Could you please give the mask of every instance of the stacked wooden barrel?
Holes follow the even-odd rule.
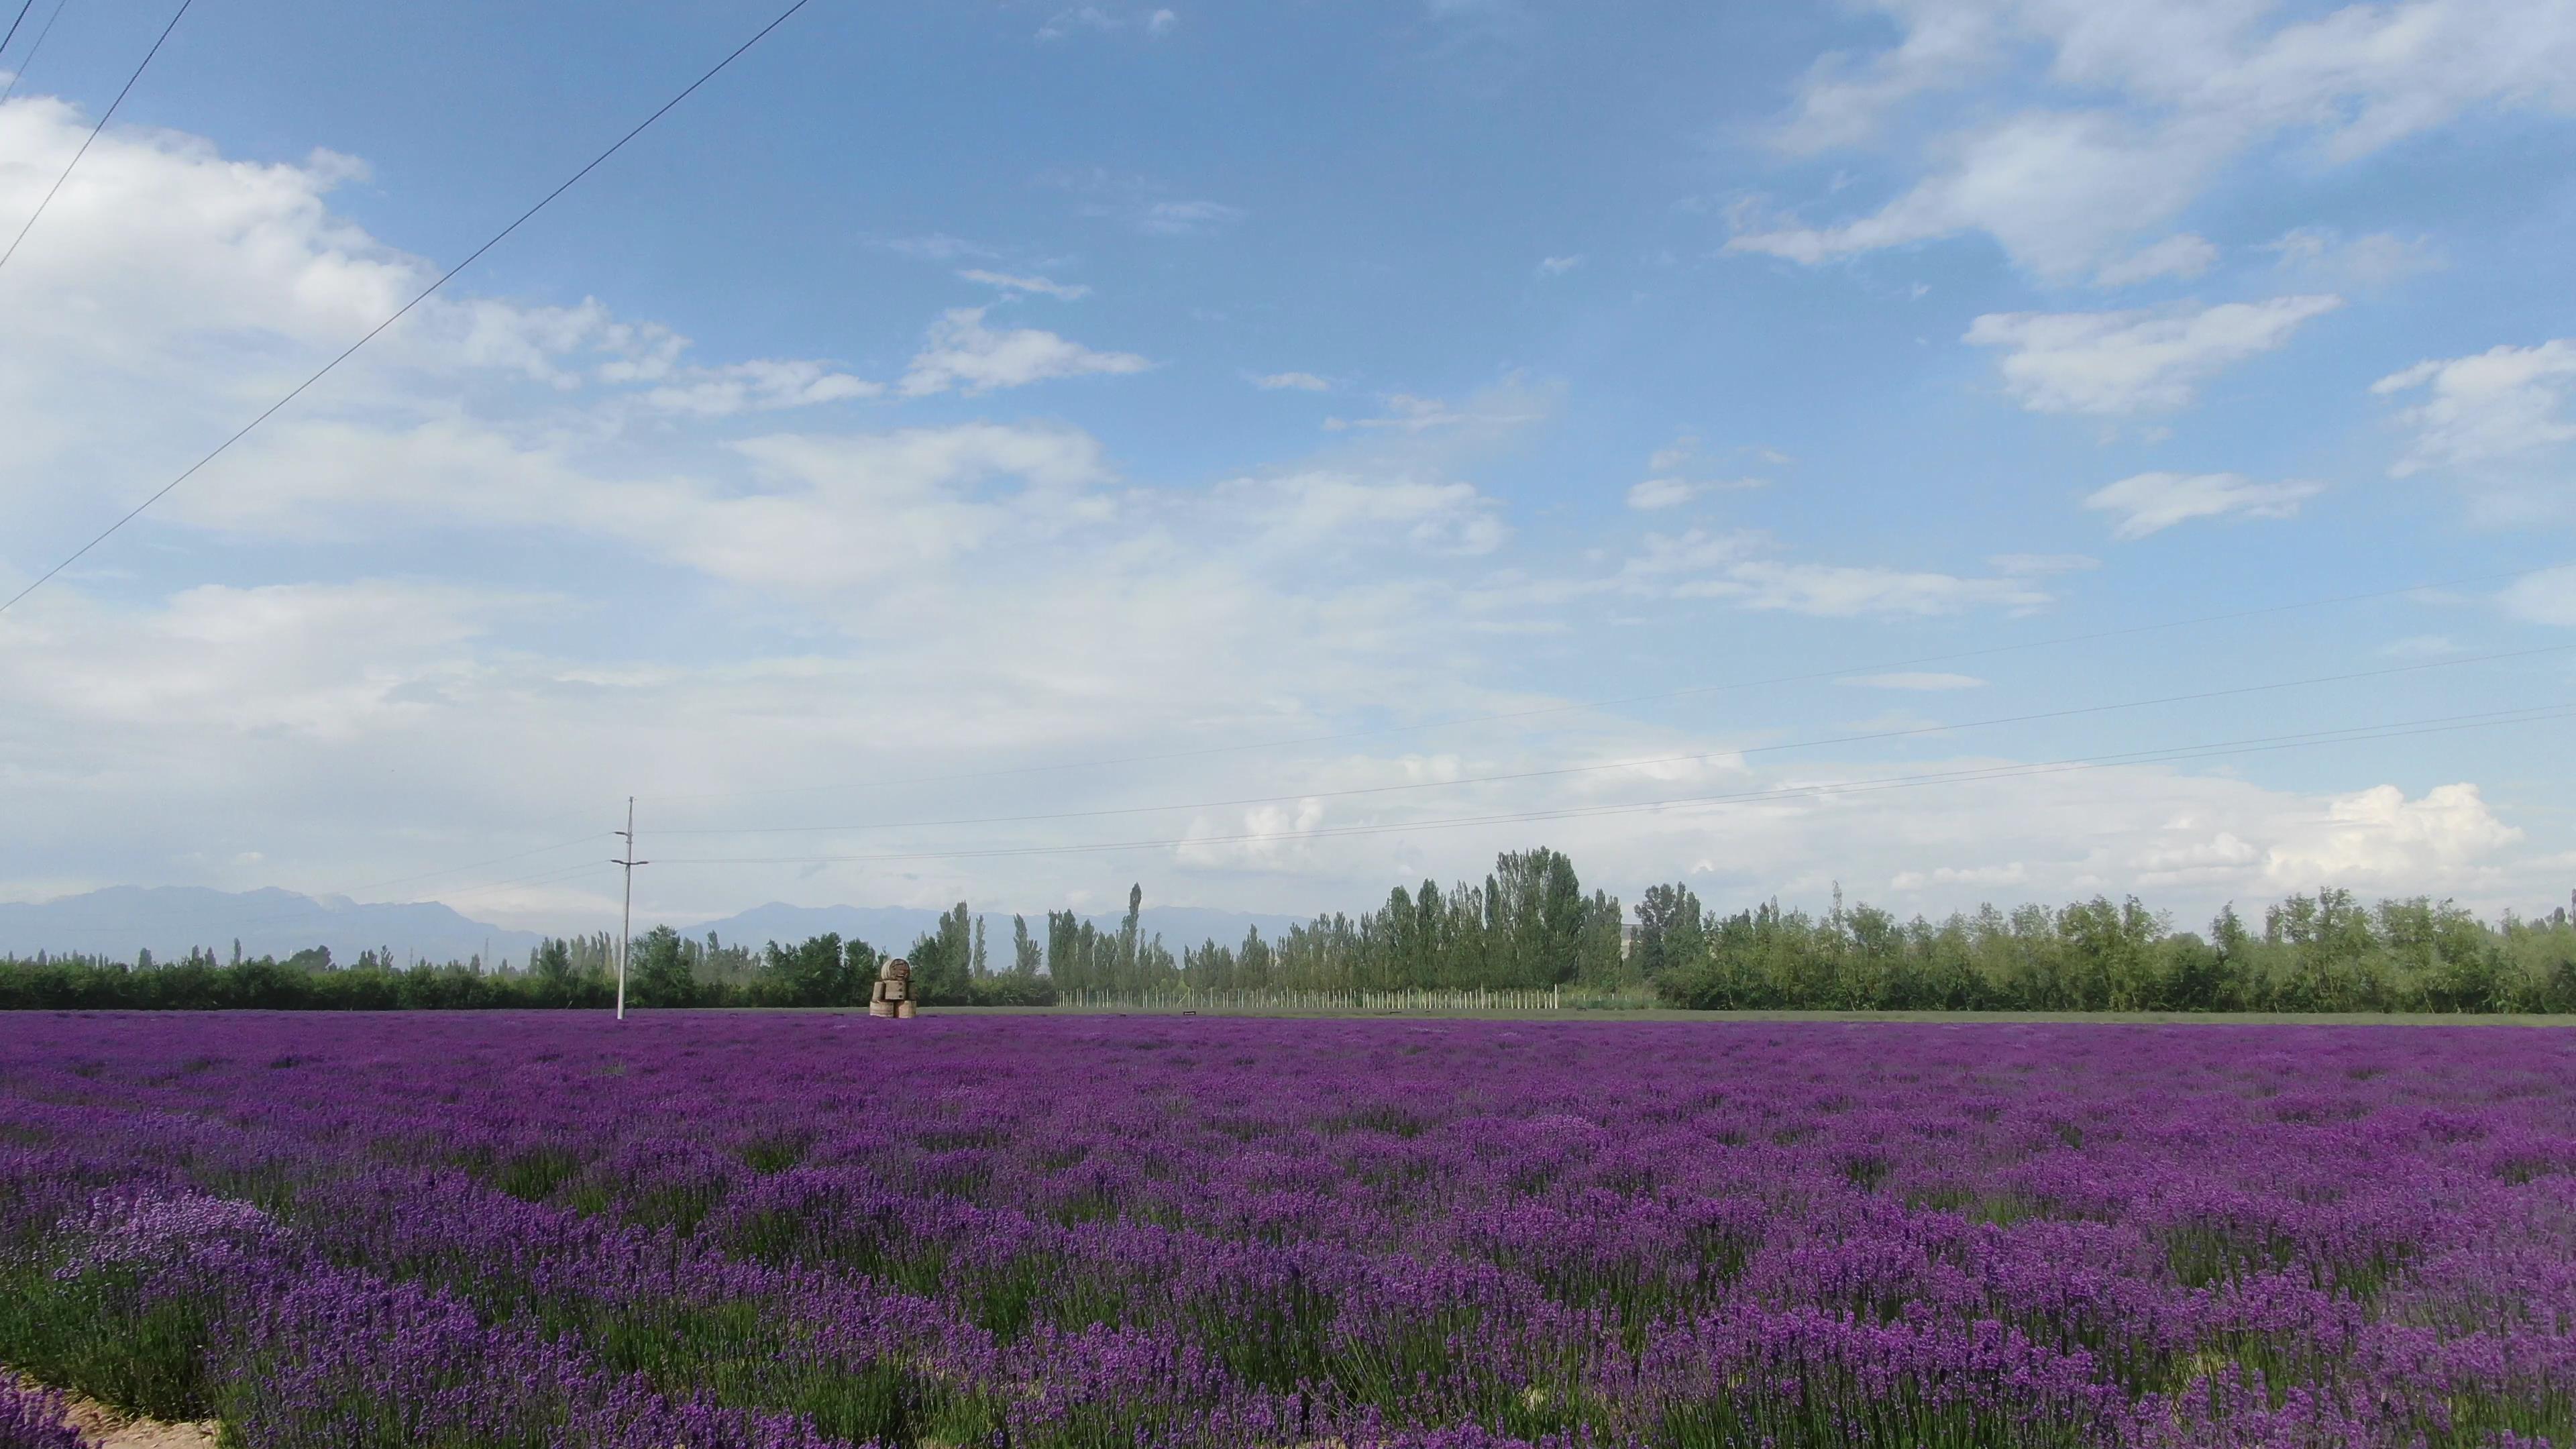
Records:
[[[916,1010],[911,991],[911,969],[908,962],[901,958],[890,958],[883,965],[872,992],[870,1014],[875,1017],[909,1019],[915,1016]]]

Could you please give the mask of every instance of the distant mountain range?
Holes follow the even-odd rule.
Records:
[[[474,921],[440,902],[361,904],[342,896],[309,896],[272,888],[236,893],[197,887],[144,887],[120,886],[40,903],[0,903],[0,952],[29,957],[37,952],[100,954],[129,960],[142,948],[161,961],[184,955],[191,947],[205,947],[227,960],[237,939],[245,955],[283,957],[317,945],[328,946],[336,963],[350,964],[365,950],[389,950],[395,959],[464,960],[489,953],[491,959],[524,963],[541,935]]]
[[[229,960],[236,939],[245,955],[284,957],[320,944],[343,966],[368,950],[389,950],[394,960],[463,960],[480,956],[522,965],[542,936],[476,921],[439,902],[361,904],[342,896],[308,896],[273,888],[236,893],[197,887],[121,886],[39,903],[0,903],[0,954],[81,953],[131,959],[140,948],[165,961],[202,946]],[[788,943],[831,931],[897,953],[934,927],[940,912],[921,908],[837,906],[803,907],[773,902],[724,918],[680,927],[694,939],[713,933],[728,944]],[[1193,907],[1146,907],[1142,928],[1175,950],[1209,939],[1238,944],[1253,925],[1273,937],[1304,918]],[[998,968],[1010,963],[1010,912],[986,912],[991,961]],[[1116,929],[1120,914],[1089,917],[1104,928]],[[1043,912],[1031,913],[1030,929],[1043,940]]]

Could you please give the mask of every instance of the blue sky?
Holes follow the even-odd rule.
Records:
[[[2544,909],[2576,882],[2563,721],[2465,719],[2576,703],[2576,15],[2547,3],[1551,7],[1486,0],[1260,6],[814,5],[303,400],[0,623],[2,898],[133,881],[433,897],[512,925],[596,925],[615,900],[593,837],[642,796],[647,912],[689,920],[763,901],[1097,907],[1140,879],[1156,900],[1283,911],[1364,906],[1399,881],[1479,875],[1495,849],[1554,842],[1615,892],[1685,877],[1715,904],[1853,894],[1907,910],[2132,890],[2181,918],[2321,884]],[[190,13],[0,280],[0,584],[28,580],[319,365],[769,17],[716,4],[350,8],[243,0]],[[84,5],[67,9],[0,112],[0,218],[28,212],[167,15]],[[2259,738],[2287,748],[2058,772],[2047,763]],[[1991,779],[1857,789],[1963,769]]]

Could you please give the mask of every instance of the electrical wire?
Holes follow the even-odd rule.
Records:
[[[50,32],[68,4],[70,0],[56,0],[56,4],[32,42],[28,51],[13,71],[5,88],[0,88],[0,103],[4,103],[13,96],[15,91],[42,48]]]
[[[5,35],[0,35],[0,56],[4,56],[8,45],[13,41],[14,37],[27,15],[32,9],[34,0],[23,0],[21,9],[10,25]]]
[[[665,866],[877,863],[1103,853],[1242,843],[1284,844],[1343,837],[1654,812],[1689,805],[1740,804],[1814,797],[1824,798],[1925,785],[2059,773],[2241,754],[2555,720],[2576,717],[2576,705],[2546,705],[2513,710],[2178,747],[1863,781],[1782,787],[1759,791],[1686,796],[1650,801],[1323,828],[1290,832],[1262,832],[1045,846],[1018,846],[846,855],[747,857],[660,857],[656,863]]]
[[[973,817],[939,820],[781,826],[663,828],[654,832],[661,836],[789,834],[1033,822],[1232,807],[1385,794],[1578,775],[1845,744],[1888,740],[2230,697],[2290,688],[2377,678],[2438,668],[2576,651],[2576,643],[2376,669],[1984,719],[1724,749],[1487,775],[1220,800],[1036,814]]]
[[[5,267],[104,128],[194,1],[182,0],[177,10],[93,128],[5,251],[0,253],[0,267]]]
[[[168,495],[300,396],[514,232],[806,6],[812,0],[794,0],[784,11],[553,189],[328,362],[90,540],[0,604],[0,613],[6,612]]]

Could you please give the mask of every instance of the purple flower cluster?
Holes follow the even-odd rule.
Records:
[[[1338,1449],[1528,1445],[2576,1446],[2576,1036],[2529,1029],[926,1018],[902,1029],[850,1016],[662,1013],[636,1019],[418,1014],[376,1017],[18,1015],[0,1049],[0,1361],[115,1402],[225,1417],[249,1444],[811,1449],[853,1444]]]
[[[59,1395],[0,1372],[0,1449],[83,1449],[83,1440],[69,1422],[66,1402]]]

